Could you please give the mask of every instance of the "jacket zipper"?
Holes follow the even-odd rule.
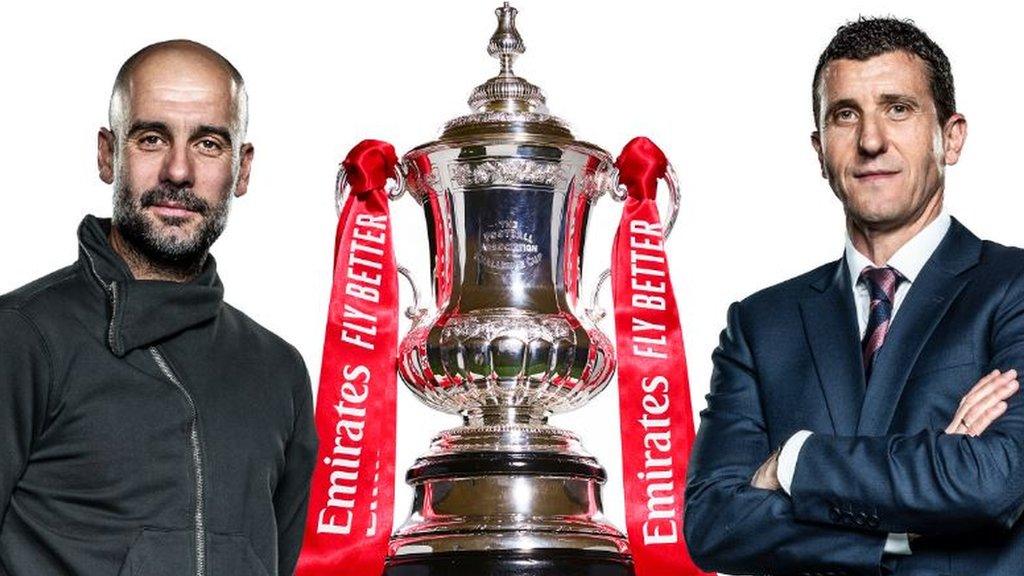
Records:
[[[116,350],[115,345],[115,336],[114,329],[117,312],[117,282],[111,282],[107,291],[108,292],[111,305],[111,318],[107,329],[108,345],[112,351]]]
[[[201,447],[198,426],[198,411],[193,398],[174,373],[160,352],[153,346],[148,349],[162,373],[184,396],[192,412],[189,437],[195,474],[195,510],[194,515],[196,576],[206,576],[206,567],[204,493],[205,486]],[[113,351],[115,345],[114,328],[118,301],[117,282],[106,283],[96,270],[91,254],[82,246],[84,252],[89,259],[91,272],[104,291],[108,294],[111,306],[111,318],[108,328],[108,343]]]
[[[116,350],[114,328],[117,315],[117,282],[113,281],[109,283],[105,282],[96,269],[94,260],[91,254],[80,240],[78,244],[89,261],[90,271],[102,290],[107,294],[111,308],[111,314],[107,329],[107,335],[108,345],[112,352]]]
[[[192,419],[190,429],[190,441],[195,472],[195,510],[194,515],[196,576],[205,576],[206,572],[204,497],[204,474],[198,426],[198,412],[192,397],[174,373],[160,352],[155,346],[148,349],[160,369],[164,374],[185,397],[192,411]]]

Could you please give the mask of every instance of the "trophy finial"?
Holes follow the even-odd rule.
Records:
[[[512,64],[516,57],[525,52],[525,46],[515,24],[515,20],[518,10],[505,1],[504,5],[494,10],[498,20],[498,25],[488,44],[488,53],[502,64],[500,73],[475,89],[468,100],[469,104],[475,111],[546,112],[545,99],[539,88],[513,73]]]
[[[499,60],[502,66],[501,75],[512,75],[512,64],[515,58],[525,52],[525,46],[522,39],[515,26],[515,20],[518,10],[511,6],[508,1],[503,6],[496,9],[495,13],[498,19],[498,26],[491,38],[488,47],[488,53]]]

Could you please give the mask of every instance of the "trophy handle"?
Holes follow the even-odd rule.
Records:
[[[400,264],[396,264],[397,272],[406,279],[411,289],[414,303],[404,311],[405,316],[412,321],[414,326],[428,313],[428,309],[420,307],[420,291],[409,269]],[[386,188],[389,201],[395,201],[401,198],[406,192],[405,177],[401,164],[395,166],[395,175],[393,179],[389,178]],[[347,173],[343,165],[339,165],[336,181],[335,200],[336,214],[340,216],[343,207],[347,196]]]
[[[669,213],[663,229],[663,240],[667,241],[671,235],[677,219],[680,207],[681,195],[677,176],[672,165],[668,162],[664,177],[669,193]],[[590,306],[584,310],[585,315],[594,323],[598,323],[606,316],[606,312],[598,303],[599,295],[611,274],[610,266],[600,274],[590,297]],[[621,202],[625,201],[628,196],[625,185],[618,182],[618,169],[613,169],[611,176],[611,190],[609,194],[614,201]]]

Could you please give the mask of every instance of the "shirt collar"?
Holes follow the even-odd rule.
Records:
[[[908,283],[913,283],[950,228],[951,218],[943,209],[939,216],[896,251],[886,264],[893,267],[905,278]],[[852,285],[857,286],[862,270],[868,266],[874,266],[874,263],[855,248],[847,231],[845,250],[845,259],[847,263]]]

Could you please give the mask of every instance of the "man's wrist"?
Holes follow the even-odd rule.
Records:
[[[777,473],[780,486],[787,495],[791,495],[791,490],[792,484],[795,474],[799,453],[807,439],[812,435],[812,431],[802,430],[793,434],[783,445],[778,458],[778,469]]]

